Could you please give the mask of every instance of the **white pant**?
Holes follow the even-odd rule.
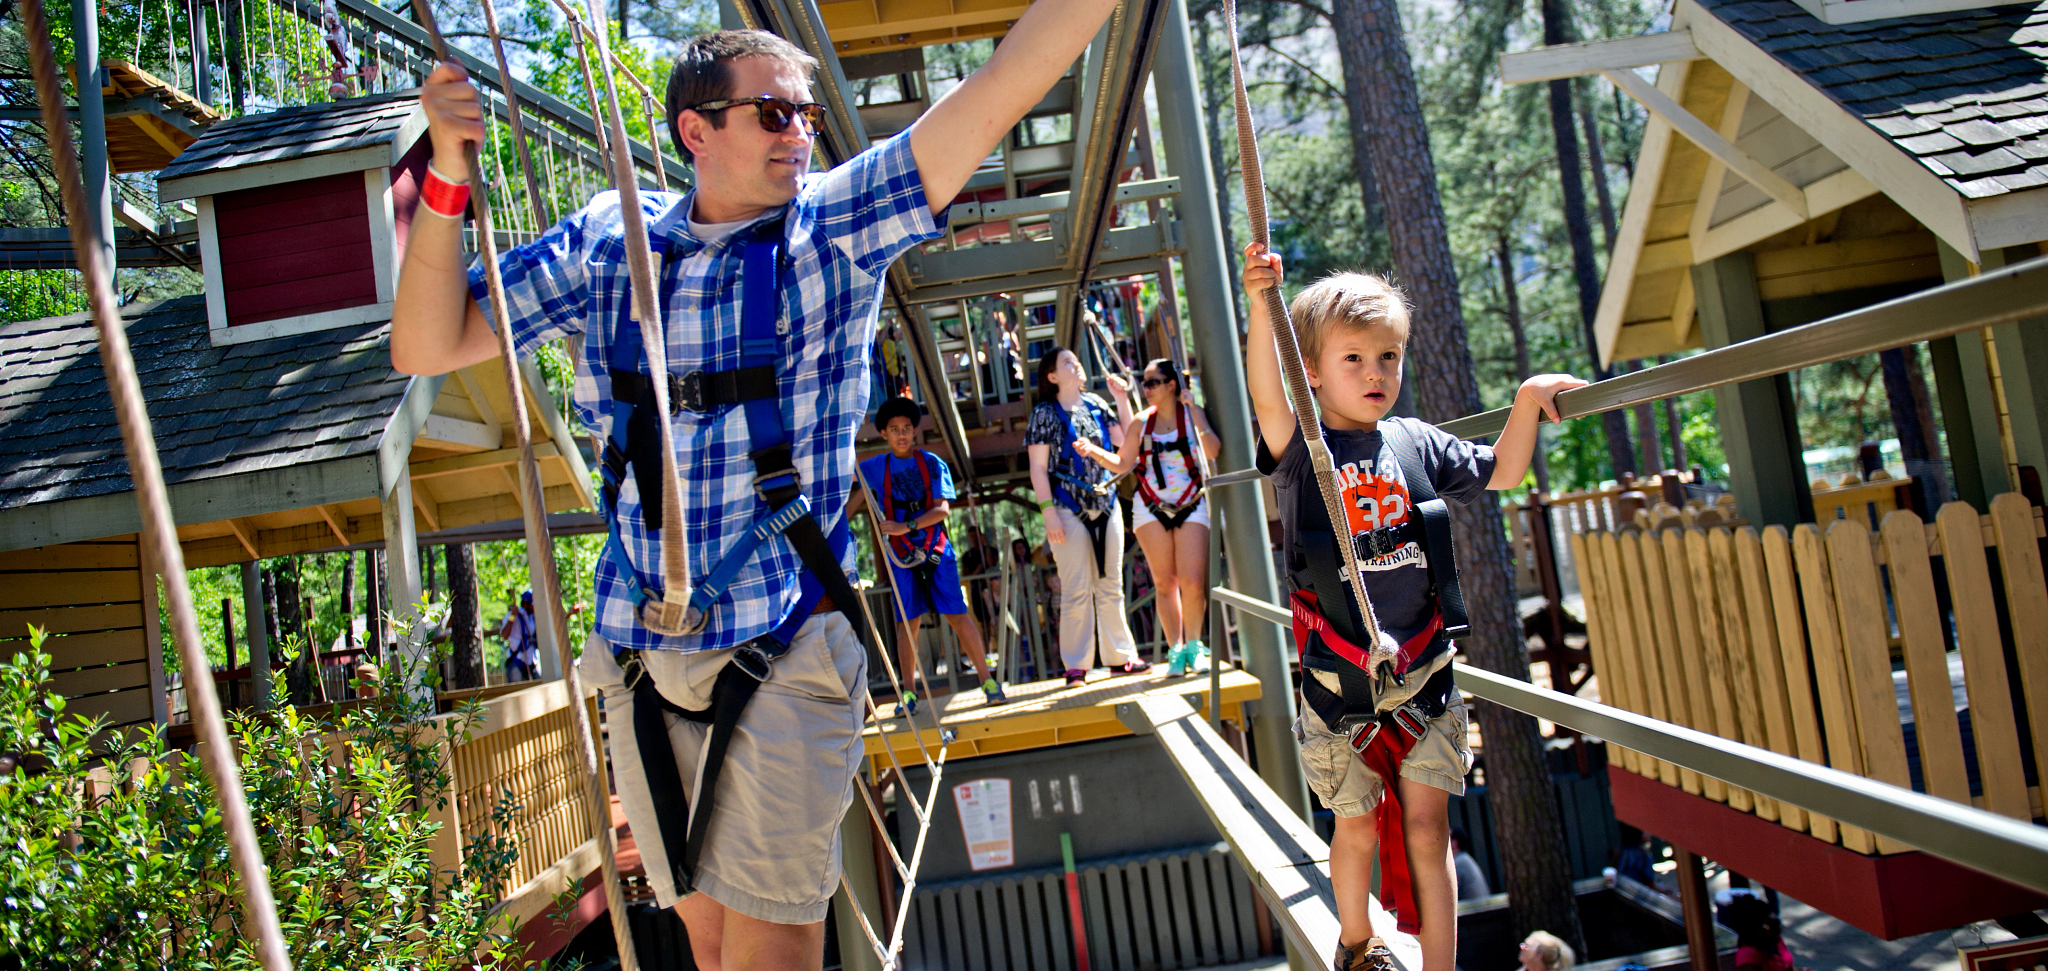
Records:
[[[1060,651],[1065,669],[1088,669],[1099,639],[1101,665],[1112,666],[1139,660],[1134,639],[1127,622],[1122,568],[1124,535],[1120,508],[1108,510],[1103,571],[1097,572],[1093,543],[1083,518],[1058,504],[1050,508],[1064,528],[1065,541],[1051,544],[1061,586]]]

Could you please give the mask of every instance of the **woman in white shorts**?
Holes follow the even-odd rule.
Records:
[[[1169,645],[1169,675],[1209,670],[1209,653],[1199,637],[1206,610],[1210,518],[1202,481],[1203,458],[1195,452],[1197,445],[1212,459],[1221,446],[1202,409],[1196,408],[1174,361],[1162,357],[1147,364],[1140,378],[1147,407],[1130,419],[1116,454],[1091,444],[1076,444],[1076,451],[1118,475],[1137,468],[1138,502],[1133,509],[1133,527],[1154,579],[1156,612]]]

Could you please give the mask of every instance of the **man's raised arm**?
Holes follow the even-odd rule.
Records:
[[[434,214],[423,200],[414,214],[395,297],[391,341],[393,368],[408,374],[442,374],[495,357],[499,351],[497,341],[471,295],[461,249],[462,220]],[[434,147],[432,165],[446,179],[459,183],[468,182],[467,145],[483,136],[477,93],[460,65],[448,61],[437,66],[423,84],[420,97]]]
[[[1007,131],[1016,125],[1076,60],[1115,6],[1115,0],[1036,0],[1003,38],[990,59],[919,118],[911,129],[911,147],[929,204],[935,216],[944,212]]]

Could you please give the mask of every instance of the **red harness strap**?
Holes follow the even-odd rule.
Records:
[[[1361,725],[1348,741],[1366,767],[1382,778],[1384,793],[1376,818],[1381,894],[1402,933],[1415,934],[1420,928],[1398,788],[1400,764],[1428,731],[1428,720],[1413,707],[1405,705],[1379,718]],[[1368,653],[1337,634],[1317,608],[1315,595],[1297,591],[1290,600],[1297,651],[1306,651],[1310,632],[1320,635],[1325,645],[1348,662],[1367,670]],[[1422,630],[1401,645],[1399,665],[1404,670],[1420,650],[1424,650],[1443,625],[1440,613]]]
[[[881,498],[884,518],[894,522],[894,487],[892,455],[884,454],[884,486]],[[939,523],[927,528],[924,552],[928,558],[944,547],[945,535]],[[922,475],[927,509],[932,501],[932,477],[922,454],[913,453],[912,460]],[[889,542],[899,558],[905,558],[917,551],[916,544],[906,536],[890,537]]]

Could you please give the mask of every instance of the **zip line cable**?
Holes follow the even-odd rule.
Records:
[[[576,762],[583,775],[588,824],[598,845],[605,895],[622,971],[638,971],[639,965],[619,877],[615,828],[611,825],[609,784],[596,745],[580,672],[570,647],[566,623],[561,607],[560,582],[546,519],[545,493],[534,455],[527,403],[510,328],[504,284],[497,259],[488,186],[478,185],[483,191],[472,192],[479,255],[483,264],[509,396],[519,457],[517,465],[529,569],[535,580],[536,594],[554,636],[557,659],[568,689]],[[428,34],[438,60],[450,61],[450,52],[433,13],[431,0],[412,0],[415,17]],[[467,151],[472,180],[482,184],[485,177],[478,145],[471,143]],[[643,231],[629,221],[628,234],[640,230],[641,256],[648,246]],[[508,101],[517,98],[508,76],[502,93]],[[638,215],[637,202],[629,199],[629,214]],[[653,382],[665,397],[665,382]],[[614,105],[612,124],[618,124]],[[659,403],[666,414],[666,400]]]
[[[481,0],[490,42],[500,75],[506,82],[503,86],[510,130],[528,192],[528,199],[536,237],[551,223],[546,216],[533,161],[524,133],[524,125],[518,98],[513,90],[512,75],[503,43],[493,0]]]
[[[112,283],[100,262],[98,242],[89,219],[71,219],[70,240],[99,333],[98,346],[143,521],[144,551],[154,571],[162,578],[170,605],[171,630],[185,671],[204,672],[211,668],[200,636],[192,595],[145,400]],[[217,693],[211,690],[188,691],[189,706],[199,739],[199,755],[212,784],[228,839],[230,858],[244,889],[243,935],[251,941],[264,971],[291,971],[266,868],[249,810],[237,760],[224,723]],[[46,15],[41,0],[23,0],[24,31],[52,163],[67,210],[75,215],[89,212]],[[80,97],[99,97],[99,92],[81,84]]]
[[[1350,534],[1349,519],[1329,447],[1325,439],[1315,397],[1309,387],[1293,321],[1277,285],[1264,291],[1265,308],[1274,334],[1282,374],[1298,425],[1303,447],[1307,449],[1321,497],[1344,566],[1342,574],[1358,611],[1374,665],[1393,662],[1380,647],[1380,633]],[[1270,239],[1262,171],[1243,69],[1236,17],[1236,0],[1224,0],[1223,9],[1230,50],[1241,174],[1252,238],[1262,254],[1268,250]]]

